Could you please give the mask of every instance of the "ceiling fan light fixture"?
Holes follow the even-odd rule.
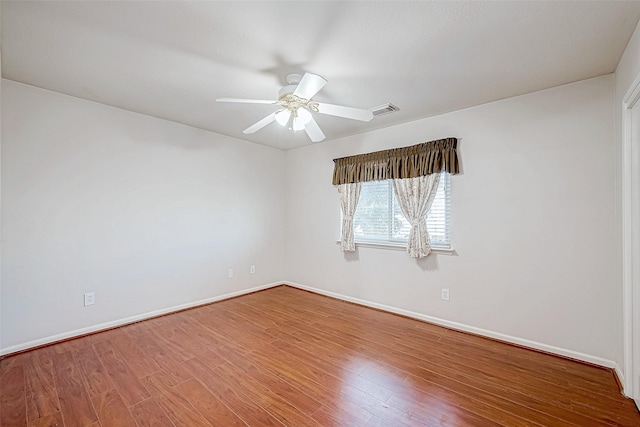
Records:
[[[291,115],[291,111],[287,109],[283,109],[275,114],[275,118],[278,123],[282,126],[286,126],[289,120]]]
[[[296,117],[303,125],[308,123],[311,119],[312,117],[311,113],[305,108],[301,107],[299,108],[298,108]]]
[[[305,128],[305,124],[307,124],[299,117],[294,117],[293,122],[292,130],[295,131],[303,130]]]

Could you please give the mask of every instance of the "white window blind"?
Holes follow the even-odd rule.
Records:
[[[363,183],[360,197],[354,219],[354,230],[356,242],[369,243],[402,243],[407,241],[410,229],[410,224],[403,215],[396,199],[391,179],[383,181],[371,181]],[[450,231],[449,227],[450,207],[450,175],[443,171],[433,204],[427,215],[427,225],[433,248],[450,248]]]

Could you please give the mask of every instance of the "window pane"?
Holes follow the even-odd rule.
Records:
[[[435,199],[427,216],[427,225],[432,243],[432,244],[449,245],[448,223],[449,221],[449,196],[446,187],[448,187],[449,179],[449,174],[444,173],[441,177]]]
[[[355,235],[369,239],[383,240],[387,240],[390,234],[389,225],[389,188],[388,181],[373,181],[364,183],[363,184],[361,193],[354,219],[354,225]]]
[[[407,241],[410,229],[410,224],[403,215],[396,199],[391,180],[385,181],[373,181],[363,183],[360,198],[354,220],[355,237],[357,241],[382,241],[400,243]],[[449,176],[446,172],[442,174],[434,202],[427,216],[427,224],[433,246],[449,247]]]

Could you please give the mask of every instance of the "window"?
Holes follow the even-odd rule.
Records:
[[[382,181],[371,181],[362,183],[362,188],[356,212],[354,218],[354,231],[356,242],[364,243],[401,244],[407,242],[411,225],[404,216],[397,202],[391,179]],[[427,216],[427,225],[433,248],[450,249],[449,227],[450,201],[450,174],[443,172],[439,184],[433,204]]]

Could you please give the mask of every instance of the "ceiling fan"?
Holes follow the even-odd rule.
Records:
[[[316,95],[326,84],[327,80],[315,74],[306,73],[302,76],[298,74],[290,74],[286,76],[287,85],[280,90],[278,100],[265,100],[230,98],[217,98],[216,102],[267,104],[280,105],[281,109],[270,114],[253,125],[242,131],[246,134],[252,134],[274,121],[283,126],[288,126],[292,131],[304,130],[313,142],[323,141],[326,137],[314,119],[312,112],[363,121],[370,121],[373,117],[373,113],[369,110],[312,101],[312,97]]]

